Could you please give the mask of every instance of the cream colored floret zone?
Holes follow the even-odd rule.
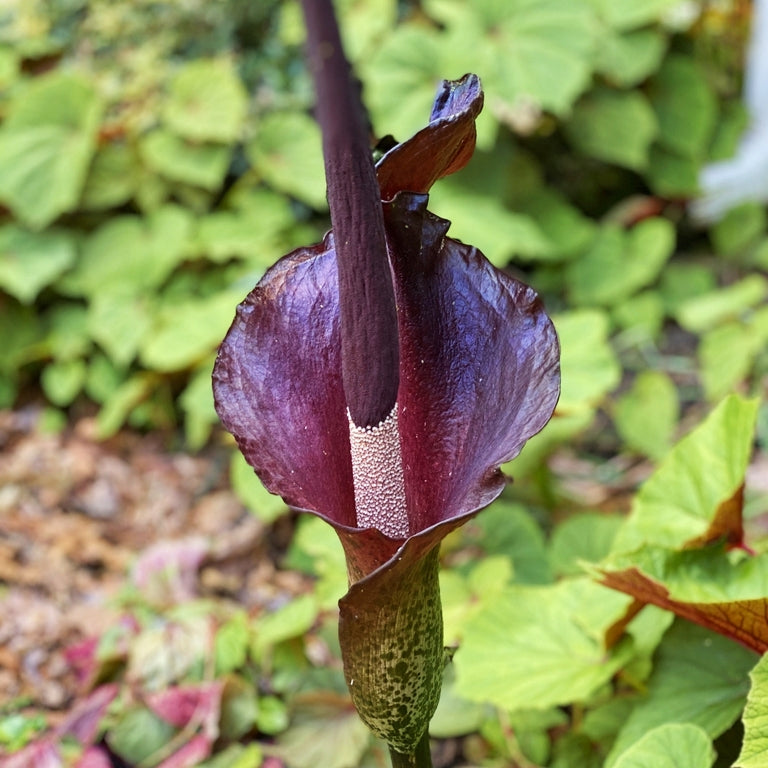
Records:
[[[391,538],[406,538],[409,534],[409,529],[405,497],[404,481],[397,413],[397,403],[387,417],[376,426],[358,427],[347,412],[350,431],[350,441],[357,520],[357,526],[361,528],[375,528]]]

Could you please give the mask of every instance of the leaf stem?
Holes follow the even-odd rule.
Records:
[[[402,754],[390,748],[390,755],[392,764],[392,768],[432,768],[432,763],[430,750],[429,735],[426,730],[414,752],[410,754]]]

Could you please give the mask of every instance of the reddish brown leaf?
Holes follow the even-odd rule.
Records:
[[[677,615],[731,638],[760,654],[768,651],[768,599],[754,599],[707,603],[697,602],[685,602],[671,598],[668,589],[662,584],[648,577],[635,567],[618,571],[602,571],[601,583],[608,587],[624,592],[645,603],[649,603],[673,612]]]
[[[718,540],[723,539],[733,546],[742,546],[744,533],[742,516],[743,506],[744,485],[742,484],[731,497],[720,504],[707,530],[699,536],[687,541],[684,548],[697,548],[705,546]]]

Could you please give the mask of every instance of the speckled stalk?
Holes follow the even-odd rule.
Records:
[[[416,748],[414,752],[406,755],[399,753],[394,750],[390,750],[390,754],[392,763],[392,768],[432,768],[429,738],[428,732],[425,732]]]
[[[362,719],[375,734],[386,741],[392,751],[402,758],[416,754],[439,700],[443,665],[443,630],[438,578],[438,545],[425,555],[415,561],[406,555],[353,585],[340,603],[340,619],[339,632],[345,675],[353,701]],[[406,763],[401,765],[423,766],[429,763]]]

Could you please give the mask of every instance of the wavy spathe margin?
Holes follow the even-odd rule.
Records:
[[[426,211],[426,196],[402,193],[384,206],[389,250],[395,284],[401,352],[398,402],[407,507],[412,534],[491,503],[505,485],[498,466],[515,456],[527,439],[540,430],[552,414],[559,392],[559,350],[555,331],[534,291],[493,267],[477,250],[444,236],[449,224]],[[319,246],[298,250],[276,263],[242,305],[220,350],[214,373],[214,393],[219,416],[269,490],[282,496],[289,505],[316,513],[341,529],[357,529],[345,402],[341,376],[338,299],[332,234]],[[366,566],[361,555],[355,572],[371,572],[403,542],[391,539],[391,547],[380,542]]]

